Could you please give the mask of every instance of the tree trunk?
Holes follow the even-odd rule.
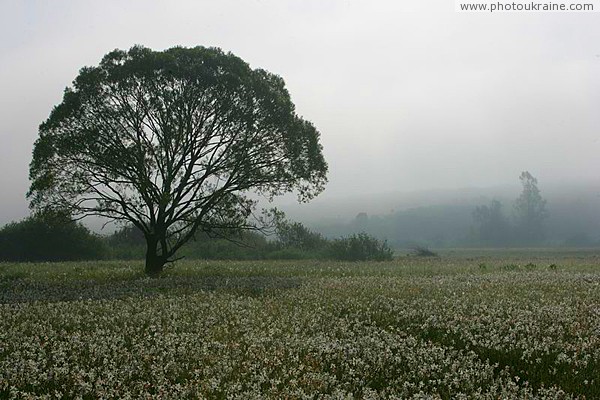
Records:
[[[145,272],[147,276],[154,278],[158,277],[162,271],[164,266],[165,262],[163,257],[157,255],[157,251],[158,243],[157,239],[152,237],[146,238],[147,244],[146,258],[145,265]]]

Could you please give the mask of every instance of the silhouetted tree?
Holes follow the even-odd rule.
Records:
[[[261,69],[252,69],[240,58],[215,48],[173,48],[160,52],[137,46],[127,51],[115,50],[105,56],[99,66],[82,68],[72,87],[65,89],[63,100],[40,126],[30,168],[31,187],[28,196],[34,209],[67,209],[75,218],[94,215],[133,224],[143,233],[146,241],[146,273],[154,277],[161,272],[165,263],[172,261],[178,249],[198,232],[226,232],[233,229],[255,229],[260,227],[260,218],[250,220],[257,202],[247,195],[253,191],[268,198],[296,190],[300,201],[307,201],[322,191],[326,182],[327,165],[323,157],[318,132],[313,125],[296,114],[282,78]]]
[[[527,170],[520,174],[520,179],[523,189],[520,195],[515,202],[515,206],[517,225],[519,236],[524,242],[531,243],[538,242],[544,238],[544,220],[548,217],[548,213],[546,209],[546,200],[543,199],[537,186],[537,179],[532,176]]]

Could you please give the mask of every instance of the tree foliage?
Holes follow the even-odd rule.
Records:
[[[62,261],[99,259],[104,258],[106,250],[101,238],[91,233],[87,228],[80,224],[72,221],[66,215],[58,213],[47,213],[31,216],[19,222],[13,222],[6,225],[0,230],[0,261]]]
[[[75,217],[95,215],[133,224],[143,232],[147,244],[146,273],[156,276],[183,245],[199,231],[221,233],[236,229],[252,229],[260,226],[260,218],[253,220],[256,201],[248,195],[254,192],[269,198],[296,190],[300,201],[307,201],[322,191],[326,182],[327,165],[323,157],[318,132],[312,124],[297,115],[282,78],[261,69],[252,69],[240,58],[215,48],[173,48],[160,52],[137,46],[127,51],[115,50],[106,55],[98,66],[83,68],[70,88],[65,89],[63,100],[40,126],[30,168],[31,187],[28,196],[34,209],[66,209]]]

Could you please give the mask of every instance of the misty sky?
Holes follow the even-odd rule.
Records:
[[[0,1],[0,224],[27,215],[28,166],[38,126],[62,97],[63,89],[74,79],[82,65],[96,65],[109,50],[140,44],[158,50],[176,46],[218,46],[239,56],[255,67],[263,68],[284,77],[299,114],[314,123],[320,131],[330,174],[326,195],[343,196],[361,191],[382,192],[516,184],[521,170],[528,170],[542,182],[598,181],[600,159],[600,13],[455,14],[453,0],[378,1],[284,0],[194,1]]]

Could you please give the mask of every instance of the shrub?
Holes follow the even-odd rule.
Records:
[[[61,261],[101,259],[106,257],[107,250],[101,238],[90,232],[88,228],[78,223],[71,221],[66,215],[54,213],[52,214],[40,215],[29,217],[19,222],[13,222],[0,229],[0,261]]]
[[[333,259],[348,261],[384,261],[393,259],[393,252],[386,241],[381,241],[365,233],[361,233],[334,240],[330,246],[330,254]]]

